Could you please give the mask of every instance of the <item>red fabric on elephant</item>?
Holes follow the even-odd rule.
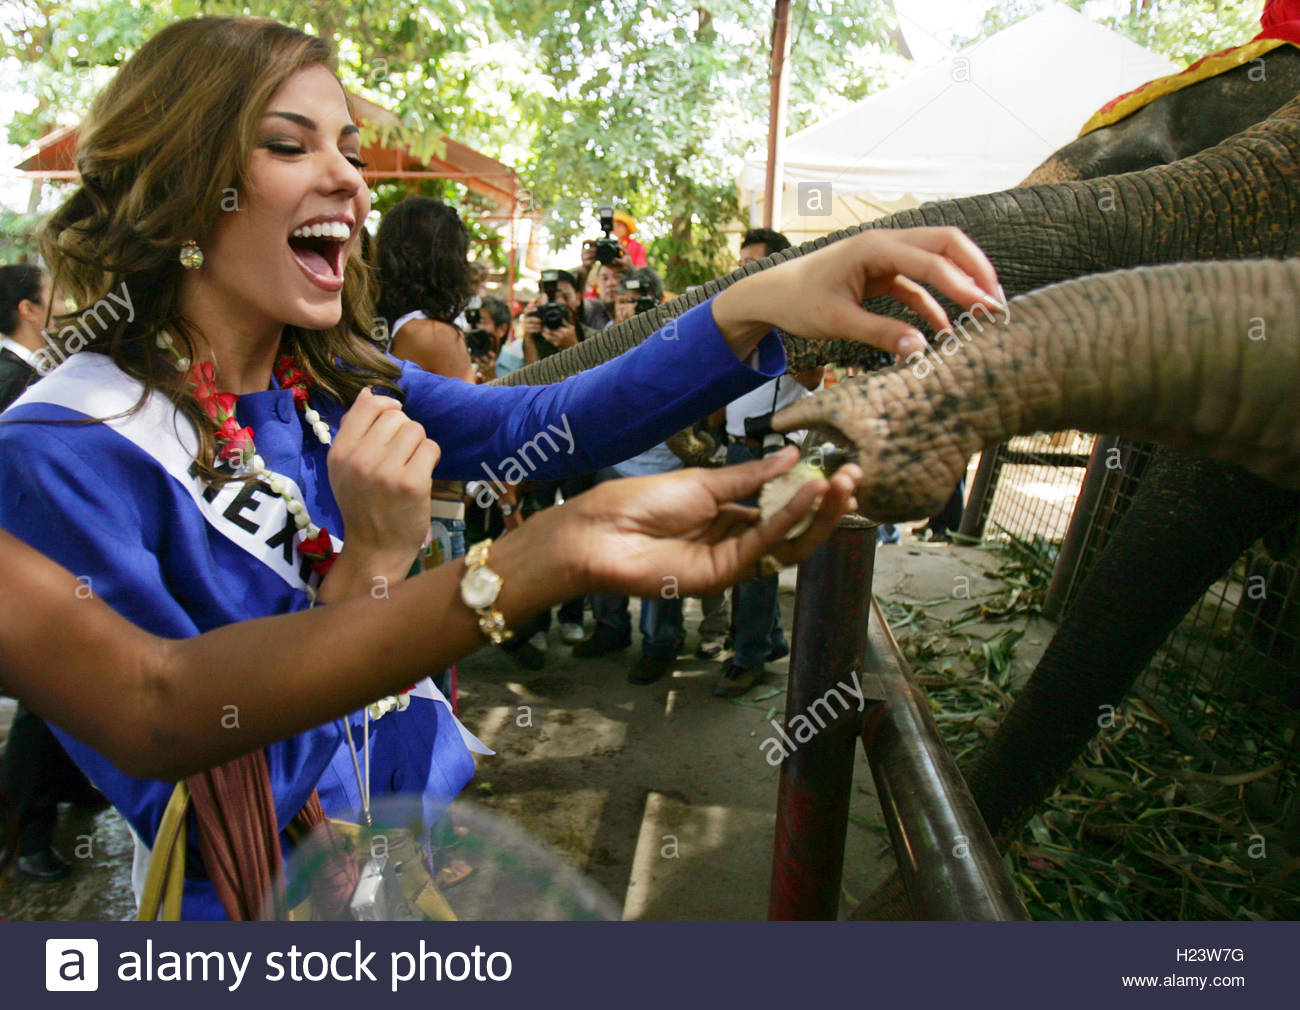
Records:
[[[1256,37],[1256,41],[1266,39],[1280,39],[1300,46],[1300,0],[1269,0],[1265,7],[1261,20],[1262,32]]]
[[[1259,37],[1281,37],[1271,34],[1272,29],[1282,26],[1289,22],[1300,22],[1300,0],[1268,0],[1261,17],[1261,24],[1264,31]],[[1292,24],[1291,31],[1296,28]]]

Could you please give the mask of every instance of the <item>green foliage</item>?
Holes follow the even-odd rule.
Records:
[[[33,110],[17,114],[8,125],[8,142],[23,146],[60,125],[75,125],[87,111],[93,98],[111,77],[113,72],[141,43],[175,17],[167,4],[146,4],[133,0],[123,3],[71,3],[46,0],[10,0],[0,12],[0,56],[10,57],[18,66],[14,85],[36,100]]]
[[[174,19],[195,14],[252,14],[277,18],[335,40],[344,84],[396,113],[391,138],[422,158],[439,152],[448,133],[517,169],[557,247],[576,236],[595,236],[594,206],[611,198],[643,222],[641,238],[671,291],[702,282],[732,268],[724,231],[739,218],[734,182],[743,158],[766,142],[772,5],[733,0],[661,0],[655,3],[608,0],[577,5],[519,0],[348,0],[258,0],[242,3],[229,0],[14,0],[0,12],[0,53],[19,87],[37,101],[9,123],[9,141],[25,145],[54,127],[78,122],[113,71],[148,37]],[[900,79],[909,67],[894,47],[889,0],[804,0],[792,5],[788,130],[797,131]],[[1069,1],[1130,37],[1183,61],[1254,35],[1262,0],[1134,1],[1128,14],[1101,16],[1094,2]],[[1008,0],[989,12],[982,35],[1046,6],[1048,0]],[[436,180],[420,190],[456,201],[472,220],[477,205],[458,184]],[[404,188],[382,183],[376,188],[380,210],[400,198]]]
[[[37,262],[39,258],[35,233],[40,221],[40,214],[18,213],[0,206],[0,263],[9,264],[28,262]]]
[[[551,4],[521,4],[512,25],[519,38],[533,39],[556,94],[537,123],[532,158],[523,165],[556,243],[596,231],[590,210],[602,199],[613,199],[647,225],[652,258],[672,291],[703,282],[731,268],[722,230],[738,216],[734,182],[744,155],[764,143],[767,117],[771,6],[719,0],[704,7],[680,0],[649,4],[607,0],[584,6],[577,17]],[[797,130],[888,81],[902,62],[885,41],[887,4],[873,0],[814,0],[798,5],[792,27],[789,128]]]
[[[1228,774],[1202,743],[1184,750],[1191,728],[1176,736],[1165,716],[1140,690],[1098,723],[1100,731],[1036,814],[1008,840],[1003,859],[1033,920],[1268,920],[1296,918],[1300,899],[1291,859],[1277,837],[1284,828],[1275,810],[1246,788],[1267,783],[1270,796],[1285,768],[1288,748],[1269,750],[1265,734],[1251,733],[1240,744],[1265,748],[1244,765],[1252,770]],[[1011,707],[1028,663],[1016,654],[1027,630],[1041,636],[1050,629],[1027,620],[1037,613],[1049,579],[1054,546],[1044,541],[1014,538],[996,548],[1004,558],[993,575],[1000,585],[992,592],[915,602],[886,601],[885,614],[918,683],[924,690],[945,743],[968,774]],[[1207,721],[1193,728],[1202,731],[1218,713],[1261,706],[1258,695],[1233,703],[1228,684],[1199,685]],[[1274,732],[1287,725],[1287,712],[1273,713]],[[1006,621],[1012,625],[994,634],[988,625]]]
[[[400,0],[257,0],[164,0],[151,4],[97,0],[22,0],[0,14],[0,52],[24,63],[21,87],[38,98],[36,109],[10,123],[10,141],[27,144],[56,125],[76,123],[115,68],[150,35],[173,19],[197,13],[267,15],[335,40],[345,85],[393,111],[399,119],[390,139],[408,145],[418,158],[438,152],[447,133],[517,168],[557,245],[579,234],[596,234],[593,207],[611,197],[645,223],[642,236],[672,290],[703,281],[730,268],[722,232],[737,216],[734,182],[742,157],[765,140],[771,6],[718,0],[706,8],[678,0],[650,4],[613,0],[579,5],[513,0],[446,0],[425,4]],[[789,125],[793,131],[893,80],[902,63],[887,38],[888,0],[809,0],[794,6]],[[461,187],[434,185],[432,189],[454,198]],[[380,186],[380,208],[398,191]]]
[[[1213,51],[1247,42],[1257,34],[1264,0],[1129,0],[1128,4],[1100,3],[1095,0],[1065,0],[1068,5],[1085,13],[1099,23],[1182,64],[1189,64]],[[988,11],[979,37],[985,37],[1053,4],[1059,0],[1005,0]]]

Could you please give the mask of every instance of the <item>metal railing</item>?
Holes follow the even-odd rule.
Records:
[[[856,679],[866,697],[865,712],[848,705],[808,740],[793,747],[781,765],[769,919],[818,920],[837,919],[855,748],[861,739],[874,779],[914,918],[1021,920],[1028,917],[973,799],[939,734],[921,690],[911,681],[904,660],[871,593],[876,525],[848,516],[830,538],[799,566],[786,712],[787,734],[792,720]]]

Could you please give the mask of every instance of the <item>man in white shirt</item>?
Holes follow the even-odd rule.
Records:
[[[0,266],[0,410],[6,408],[36,377],[37,353],[47,348],[42,333],[47,306],[51,295],[49,278],[38,267],[27,265]],[[57,313],[64,309],[61,301],[53,307]]]

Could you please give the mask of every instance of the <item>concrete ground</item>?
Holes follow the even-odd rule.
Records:
[[[687,602],[687,644],[670,677],[648,688],[629,685],[625,678],[637,648],[599,659],[578,660],[553,631],[546,668],[525,672],[497,648],[483,648],[460,664],[461,718],[498,753],[483,760],[465,795],[507,817],[605,890],[627,918],[753,920],[766,918],[778,769],[769,766],[760,745],[783,715],[788,660],[771,663],[766,683],[735,702],[711,697],[720,664],[691,658],[697,640],[698,602]],[[54,885],[36,885],[13,875],[0,888],[0,919],[120,919],[133,911],[129,883],[131,844],[122,820],[110,810],[92,817],[68,810],[61,821],[58,846],[77,866],[70,880]],[[903,543],[879,548],[874,587],[881,600],[931,601],[952,595],[964,578],[972,597],[998,586],[984,574],[996,567],[997,557],[980,549],[915,543],[905,536]],[[868,768],[859,751],[854,779],[841,907],[845,913],[893,867]],[[1050,634],[1050,626],[1032,623],[1016,656],[1017,668],[1031,668]],[[781,599],[785,628],[790,629],[795,571],[783,573]],[[965,598],[933,606],[931,613],[953,614],[970,603]]]

